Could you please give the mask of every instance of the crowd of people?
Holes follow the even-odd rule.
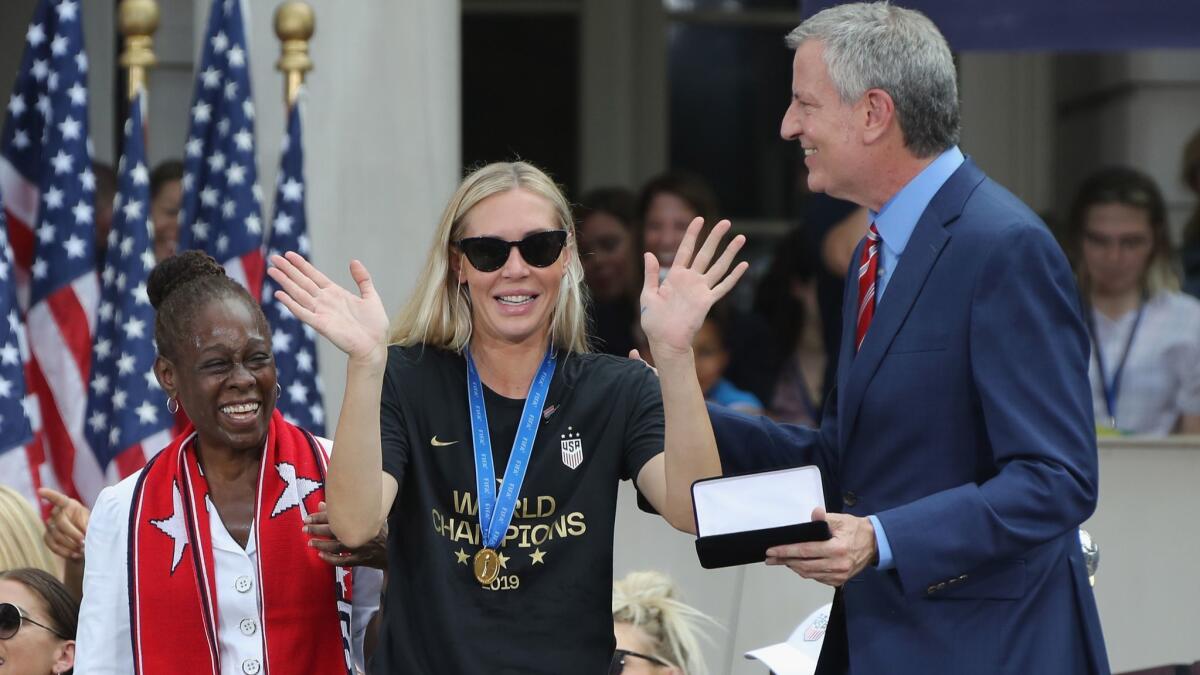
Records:
[[[1172,245],[1164,198],[1149,175],[1129,167],[1104,168],[1083,180],[1055,244],[1044,224],[960,152],[953,64],[941,33],[919,13],[869,2],[820,12],[790,35],[796,81],[781,133],[802,145],[811,188],[800,224],[783,236],[747,307],[728,295],[748,267],[709,186],[687,171],[664,172],[641,187],[593,189],[573,205],[549,176],[524,161],[489,164],[469,173],[447,203],[411,299],[390,319],[363,263],[349,264],[356,289],[343,289],[296,252],[270,258],[277,300],[347,355],[347,378],[334,444],[283,420],[269,328],[260,306],[210,258],[196,251],[177,252],[181,165],[167,161],[151,174],[155,258],[146,294],[156,311],[154,379],[189,424],[142,471],[103,491],[92,509],[47,489],[47,524],[20,497],[0,486],[0,661],[30,673],[287,671],[296,662],[317,673],[380,672],[574,672],[706,674],[700,643],[714,621],[682,601],[662,572],[637,572],[613,583],[613,536],[618,482],[632,480],[646,508],[680,531],[695,533],[690,485],[723,472],[816,463],[825,478],[831,541],[773,547],[766,561],[839,589],[820,619],[833,636],[821,657],[823,672],[874,671],[902,656],[924,672],[952,672],[947,627],[983,615],[989,635],[1036,646],[1002,657],[1034,672],[1107,672],[1093,598],[1078,579],[1076,526],[1095,508],[1095,432],[1147,434],[1200,433],[1200,284],[1200,206],[1185,228],[1182,257]],[[927,78],[900,77],[846,96],[849,64],[859,41],[873,41],[875,57],[897,59]],[[97,238],[112,212],[111,172],[98,171]],[[958,606],[913,605],[906,597],[962,585]],[[1200,195],[1200,133],[1185,149],[1183,179]],[[1018,621],[993,598],[1018,599],[1032,621]],[[979,655],[995,655],[995,641],[968,634]],[[933,101],[917,132],[911,101]],[[971,594],[967,576],[979,571],[989,586]],[[1013,365],[1027,356],[1044,366],[1034,374]],[[1028,336],[1003,334],[1029,320]],[[1031,636],[1054,629],[1053,646]],[[950,222],[962,244],[948,247]],[[963,456],[931,455],[949,446]]]

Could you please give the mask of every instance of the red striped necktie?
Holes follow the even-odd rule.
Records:
[[[861,251],[858,272],[858,306],[855,351],[860,349],[875,312],[876,286],[880,239],[876,226],[872,222],[866,236],[866,242]]]

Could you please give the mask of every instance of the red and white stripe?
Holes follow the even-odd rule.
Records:
[[[860,349],[874,315],[876,302],[876,283],[877,277],[880,239],[876,227],[873,222],[869,228],[864,245],[861,252],[858,270],[858,307],[856,327],[856,338],[855,347],[856,351]]]
[[[5,194],[4,203],[15,260],[18,302],[25,311],[28,351],[23,354],[27,389],[35,404],[30,406],[34,437],[24,450],[24,466],[5,467],[5,483],[21,486],[35,504],[36,488],[43,486],[54,487],[90,505],[106,483],[105,476],[83,435],[92,346],[99,293],[98,279],[94,270],[84,267],[78,277],[32,307],[28,307],[30,271],[40,196],[37,185],[25,180],[6,160],[0,157],[0,193]],[[20,464],[21,452],[13,452],[9,464]]]

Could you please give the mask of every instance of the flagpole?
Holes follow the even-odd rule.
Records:
[[[146,86],[146,70],[156,64],[156,58],[153,52],[153,41],[152,37],[158,26],[159,18],[159,9],[156,0],[120,0],[118,21],[121,33],[125,36],[125,48],[120,57],[120,64],[128,69],[128,96],[131,100],[138,91]]]
[[[313,10],[309,4],[300,0],[289,0],[279,5],[274,16],[274,29],[281,42],[281,55],[275,67],[285,74],[285,103],[289,108],[295,103],[306,72],[314,68],[309,53],[309,42],[315,30],[315,18]]]

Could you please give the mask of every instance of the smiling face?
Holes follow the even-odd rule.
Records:
[[[23,620],[15,635],[5,640],[0,640],[0,673],[7,675],[42,675],[53,672],[64,672],[74,664],[74,641],[64,640],[45,628]],[[0,579],[0,603],[12,603],[21,609],[26,617],[42,625],[57,628],[51,619],[48,607],[39,595],[21,583],[10,579]]]
[[[451,264],[458,283],[467,285],[472,307],[471,312],[474,339],[512,344],[532,341],[543,346],[548,337],[554,310],[559,300],[565,265],[569,258],[571,248],[566,246],[552,265],[540,268],[527,264],[515,246],[509,250],[507,260],[501,268],[492,272],[479,272],[457,248],[451,250]],[[494,237],[507,241],[518,241],[533,233],[562,229],[553,206],[548,200],[527,190],[517,188],[492,195],[480,201],[466,214],[461,238]]]
[[[271,349],[270,332],[260,311],[250,306],[247,298],[224,296],[209,301],[198,311],[170,359],[160,355],[154,367],[161,386],[168,395],[175,396],[196,427],[202,448],[253,450],[263,447],[275,403],[276,371]]]
[[[835,88],[824,61],[822,42],[815,40],[808,40],[800,45],[795,52],[793,63],[792,98],[781,123],[781,136],[786,140],[799,141],[805,154],[804,162],[808,172],[808,188],[814,192],[823,192],[835,197],[853,200],[857,192],[854,186],[854,177],[861,175],[861,154],[857,149],[860,145],[852,123],[858,106],[844,104]]]
[[[655,255],[664,270],[671,265],[678,248],[690,223],[698,214],[690,204],[678,195],[668,192],[660,192],[653,197],[647,206],[643,224],[643,248]]]

